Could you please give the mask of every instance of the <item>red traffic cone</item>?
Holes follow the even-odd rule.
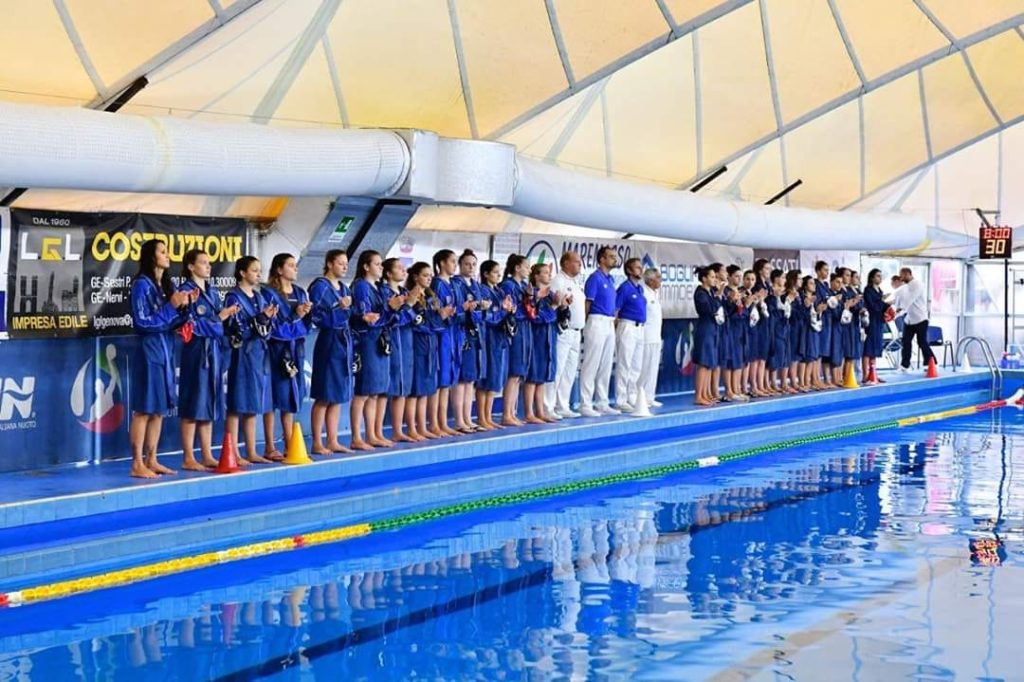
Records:
[[[234,446],[233,440],[230,433],[225,430],[222,446],[221,456],[218,465],[214,471],[222,474],[239,472],[240,470],[237,451]]]
[[[876,384],[880,383],[877,374],[876,368],[873,364],[869,368],[868,376],[865,382],[871,384]]]
[[[234,637],[237,609],[237,605],[233,603],[226,603],[221,605],[222,640],[224,645],[232,645]]]
[[[938,378],[937,368],[934,356],[932,356],[929,360],[926,374],[926,378]]]

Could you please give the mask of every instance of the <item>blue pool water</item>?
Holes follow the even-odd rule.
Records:
[[[1019,640],[1024,627],[1024,579],[1021,542],[1024,463],[1024,413],[1010,409],[906,429],[897,429],[772,454],[726,466],[457,517],[329,546],[312,548],[27,607],[0,611],[0,680],[184,680],[229,679],[315,680],[778,679],[1024,679]]]

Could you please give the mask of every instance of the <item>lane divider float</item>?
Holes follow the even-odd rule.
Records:
[[[417,524],[484,509],[512,505],[626,482],[660,477],[689,470],[710,467],[788,448],[864,434],[885,429],[906,427],[1024,403],[1024,389],[1020,389],[1008,399],[991,401],[983,404],[786,440],[722,454],[561,484],[458,503],[366,523],[354,524],[209,552],[40,585],[0,594],[0,607],[11,607],[51,600],[107,588],[120,587],[146,580],[168,576],[192,570],[367,536],[371,533],[396,530]]]

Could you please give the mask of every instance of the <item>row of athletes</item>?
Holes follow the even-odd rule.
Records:
[[[768,260],[759,258],[747,272],[736,265],[712,264],[697,271],[700,284],[693,295],[698,317],[695,327],[692,357],[697,368],[695,402],[700,406],[765,397],[840,388],[844,387],[844,370],[851,373],[859,362],[865,383],[878,383],[875,364],[883,349],[883,328],[894,312],[881,288],[882,273],[873,268],[862,290],[859,273],[843,266],[832,272],[825,261],[815,263],[815,275],[803,276],[799,270],[774,270]],[[720,396],[719,383],[724,383],[725,394]]]
[[[351,287],[344,283],[350,265],[345,251],[333,250],[326,253],[322,274],[305,290],[297,284],[297,261],[290,253],[274,256],[265,285],[260,261],[248,255],[235,262],[236,286],[222,296],[209,282],[211,270],[209,255],[196,249],[184,255],[178,288],[171,282],[169,255],[163,243],[154,239],[141,246],[139,273],[132,285],[132,315],[140,343],[132,368],[131,475],[148,478],[174,471],[158,462],[156,453],[163,417],[176,406],[181,422],[183,468],[202,471],[217,464],[212,454],[212,424],[226,415],[225,428],[237,444],[240,429],[247,448],[242,465],[283,459],[274,444],[275,411],[287,437],[307,392],[312,399],[312,452],[319,455],[360,450],[560,419],[545,406],[545,386],[556,379],[556,337],[571,324],[572,292],[552,289],[550,265],[530,265],[523,255],[510,255],[503,269],[496,261],[485,261],[476,280],[477,258],[468,250],[459,257],[449,249],[436,252],[432,265],[420,262],[406,269],[398,259],[383,260],[375,250],[360,253]],[[350,402],[351,444],[345,447],[337,437],[342,405]],[[317,329],[309,386],[303,371],[306,335]],[[174,333],[182,337],[178,388],[175,396]],[[262,415],[267,436],[263,454],[256,450],[256,421]],[[491,418],[497,394],[504,396],[500,424]],[[390,406],[391,438],[384,436],[383,421]],[[518,418],[519,392],[523,392],[525,421]],[[478,419],[471,420],[475,400]],[[200,456],[194,453],[198,435]]]

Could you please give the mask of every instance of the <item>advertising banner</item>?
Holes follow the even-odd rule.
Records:
[[[829,264],[830,273],[839,267],[847,267],[857,270],[860,266],[860,253],[856,251],[828,250],[808,251],[800,250],[800,269],[805,274],[814,275],[814,264],[819,261],[824,261]]]
[[[131,282],[137,272],[140,247],[145,241],[155,238],[166,242],[170,254],[172,275],[177,276],[184,253],[194,248],[204,249],[209,255],[212,265],[212,283],[223,290],[234,285],[233,262],[247,252],[247,228],[244,220],[167,216],[146,214],[78,213],[14,209],[10,211],[10,245],[8,258],[6,316],[7,328],[11,338],[41,338],[131,334],[130,296]]]
[[[479,264],[488,259],[490,238],[488,234],[476,233],[410,230],[405,230],[390,249],[386,257],[398,257],[407,268],[417,261],[431,263],[434,253],[442,249],[450,249],[458,255],[467,248],[475,251]]]
[[[597,250],[606,244],[614,249],[619,257],[620,266],[612,272],[617,284],[625,279],[621,266],[629,258],[640,257],[645,269],[655,268],[660,271],[662,280],[661,299],[664,318],[697,318],[693,300],[694,290],[699,284],[695,275],[697,268],[716,262],[750,268],[753,263],[753,252],[751,248],[694,243],[660,242],[633,240],[591,240],[572,237],[566,238],[549,235],[535,235],[523,234],[520,242],[522,251],[532,263],[551,262],[557,273],[560,256],[567,251],[576,251],[581,257],[583,268],[580,278],[582,282],[596,267]]]
[[[755,249],[753,253],[753,260],[766,259],[770,262],[773,269],[779,269],[785,272],[792,270],[800,269],[800,252],[796,250],[762,249]],[[808,271],[802,274],[813,274]]]

